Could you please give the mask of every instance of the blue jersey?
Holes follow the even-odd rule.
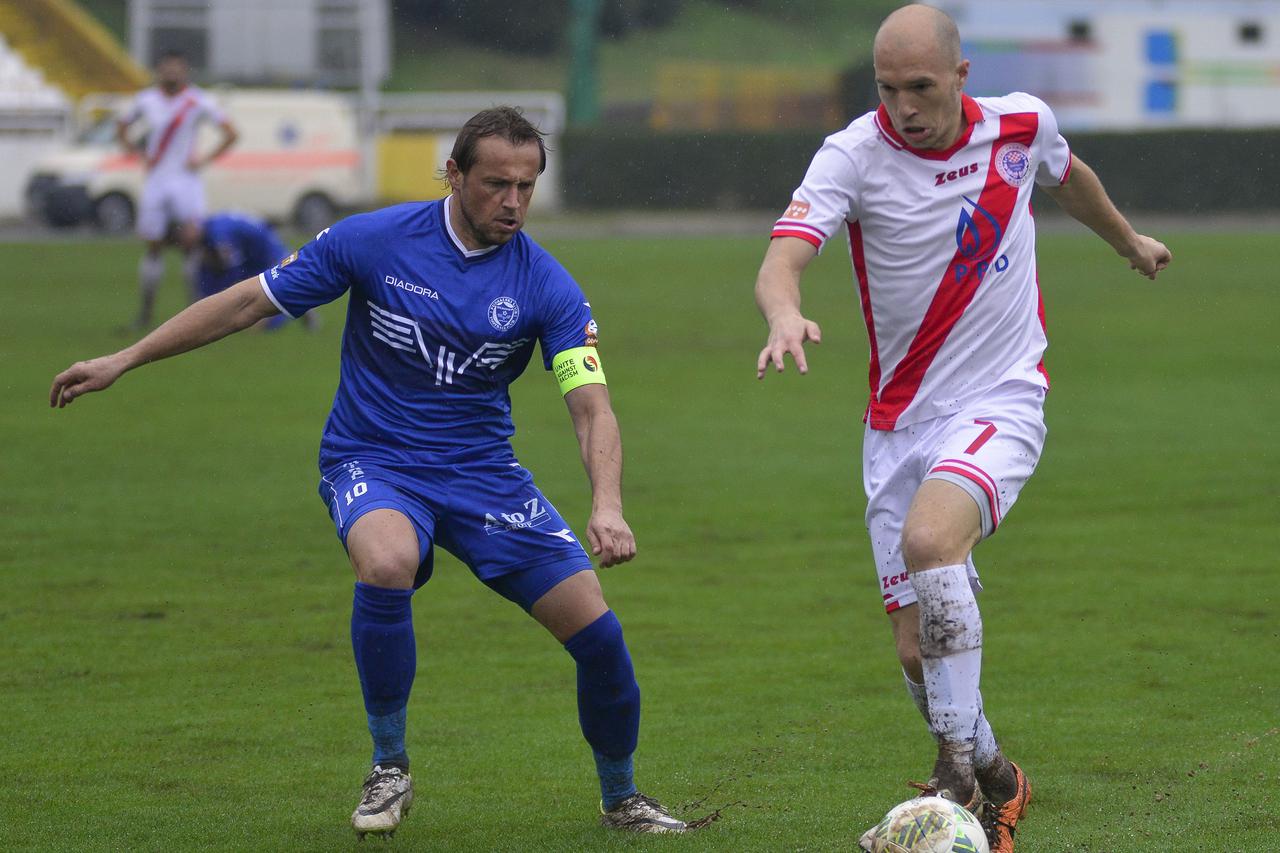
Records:
[[[557,261],[522,232],[500,247],[468,252],[448,225],[445,201],[405,204],[347,218],[330,227],[293,256],[259,276],[265,292],[280,310],[292,318],[350,292],[342,348],[340,382],[321,443],[321,469],[350,459],[367,458],[408,465],[454,458],[467,451],[506,451],[513,431],[508,386],[525,370],[537,341],[547,370],[557,353],[596,343],[590,307],[575,281]]]
[[[238,282],[257,275],[281,261],[289,252],[269,225],[261,220],[241,214],[222,213],[208,217],[202,225],[202,242],[217,253],[222,262],[216,268],[206,263],[201,266],[199,288],[201,296],[207,296],[225,289]]]

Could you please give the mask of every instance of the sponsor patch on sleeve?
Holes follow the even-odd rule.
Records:
[[[552,367],[562,396],[578,387],[588,384],[607,384],[600,362],[597,350],[592,346],[585,346],[562,351],[553,358]]]
[[[787,219],[804,220],[810,210],[810,203],[797,199],[793,199],[785,211],[782,218]]]

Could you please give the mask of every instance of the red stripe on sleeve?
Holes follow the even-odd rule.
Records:
[[[771,234],[771,238],[786,237],[793,237],[805,240],[818,249],[822,249],[822,242],[819,237],[811,233],[804,231],[781,228],[775,228]]]

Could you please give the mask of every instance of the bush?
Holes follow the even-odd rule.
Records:
[[[507,0],[440,0],[434,3],[401,4],[394,13],[398,21],[411,27],[418,25],[455,35],[477,46],[534,55],[548,55],[560,50],[569,19],[569,0],[540,0],[536,2],[512,3]]]
[[[601,22],[601,34],[609,38],[623,38],[633,30],[644,28],[660,28],[670,23],[680,12],[684,4],[683,0],[605,0],[602,11]]]

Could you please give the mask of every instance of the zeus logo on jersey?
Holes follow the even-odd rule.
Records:
[[[955,238],[959,257],[963,259],[956,262],[954,269],[954,278],[956,283],[962,282],[972,273],[981,281],[991,268],[1000,273],[1010,265],[1007,255],[996,256],[1003,236],[1003,230],[998,220],[975,201],[966,196],[962,196],[963,200],[974,209],[972,214],[962,206],[958,219]]]
[[[942,186],[947,183],[960,178],[966,177],[971,174],[976,174],[979,170],[979,163],[974,163],[957,170],[953,170],[946,172],[940,172],[935,175],[935,186]]]
[[[430,288],[424,287],[415,283],[406,281],[393,275],[386,275],[383,282],[390,286],[432,299],[439,300],[438,292]]]

